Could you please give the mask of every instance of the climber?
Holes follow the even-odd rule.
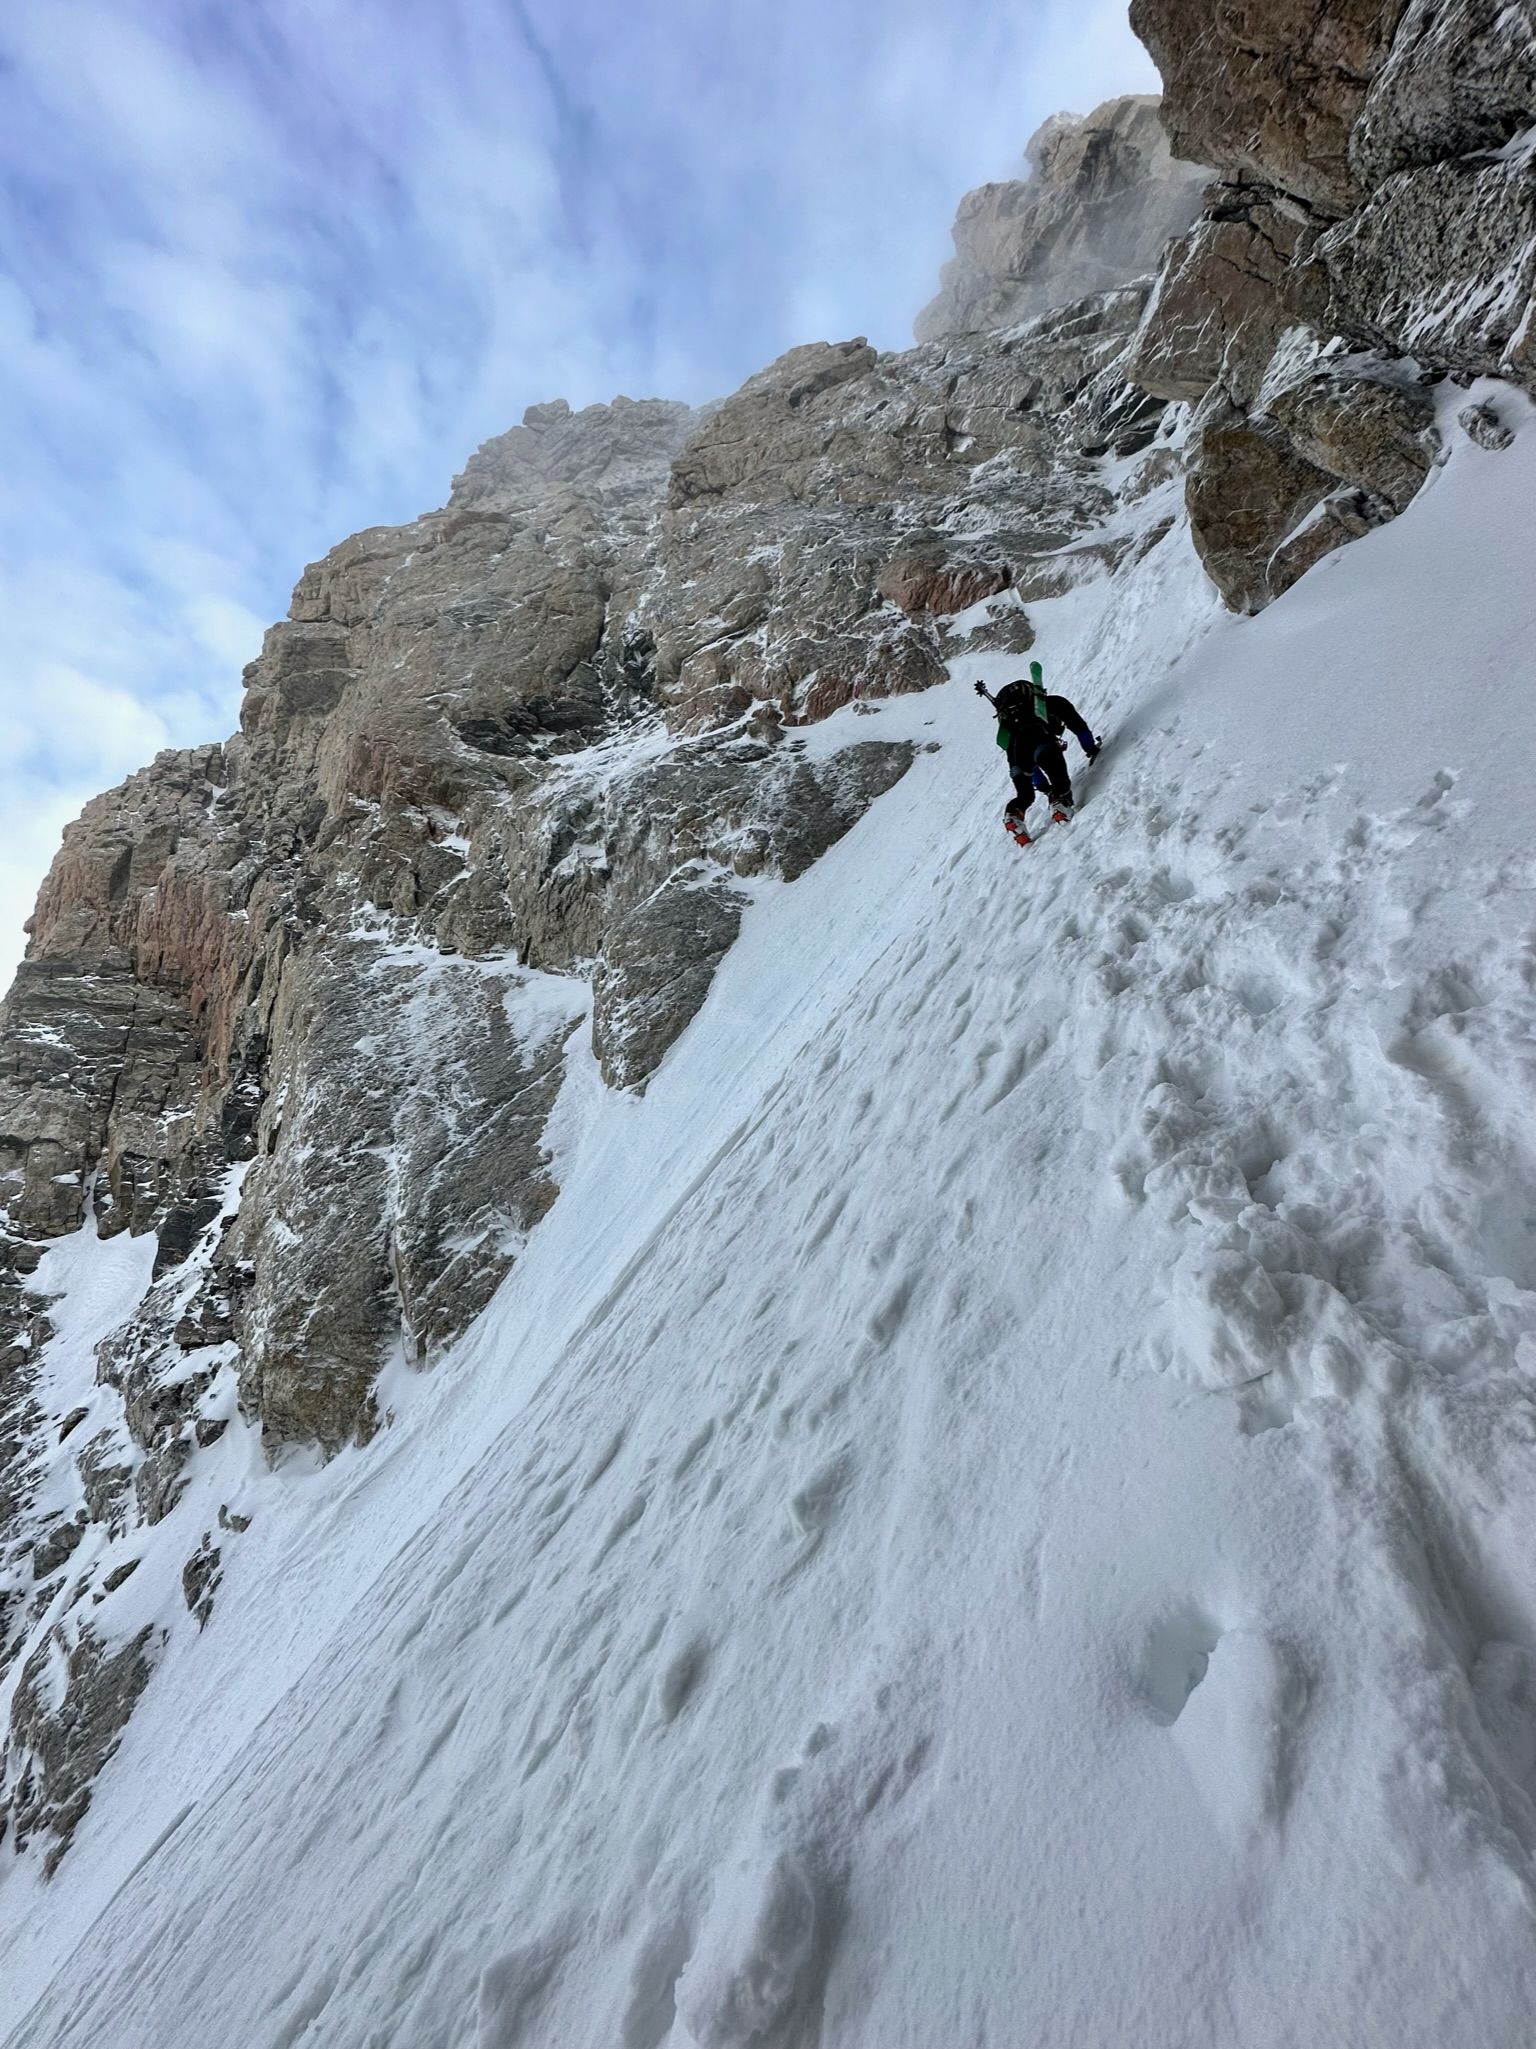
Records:
[[[975,690],[991,702],[998,718],[997,744],[1005,747],[1016,794],[1004,811],[1004,827],[1020,846],[1032,843],[1025,820],[1037,788],[1044,790],[1050,799],[1052,819],[1065,823],[1072,815],[1075,801],[1061,740],[1063,730],[1070,727],[1091,762],[1102,746],[1068,698],[1045,692],[1041,663],[1031,662],[1029,679],[1012,680],[994,697],[978,679]]]

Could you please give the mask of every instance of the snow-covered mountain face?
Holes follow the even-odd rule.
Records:
[[[11,1714],[4,1789],[14,1838],[56,1858],[155,1659],[163,1618],[122,1638],[115,1595],[146,1550],[179,1551],[189,1608],[204,1622],[237,1528],[186,1499],[225,1431],[256,1429],[266,1458],[332,1454],[377,1434],[402,1375],[432,1364],[483,1312],[560,1196],[554,1130],[572,1057],[594,1055],[608,1086],[641,1091],[696,1013],[761,890],[799,878],[907,771],[926,736],[889,733],[869,716],[878,699],[938,687],[958,646],[1025,651],[1035,635],[1027,607],[1157,539],[1146,524],[1114,525],[1176,468],[1163,403],[1127,386],[1118,366],[1147,301],[1146,280],[1064,309],[1018,334],[977,336],[881,358],[863,342],[797,348],[703,418],[664,401],[541,407],[470,460],[445,511],[352,538],[307,572],[249,676],[240,734],[227,744],[161,756],[73,825],[40,897],[28,956],[6,1008],[0,1143],[15,1340],[6,1354],[12,1537],[6,1590]],[[81,1233],[112,1245],[125,1290],[70,1371],[57,1367],[70,1310],[52,1305]]]
[[[1357,8],[1321,62],[1315,15],[1160,5],[1135,10],[1170,79],[1173,141],[1226,176],[1160,272],[1010,327],[879,357],[860,342],[797,349],[704,416],[659,402],[541,409],[470,461],[445,512],[354,538],[308,572],[252,673],[239,739],[157,761],[70,828],[3,1021],[6,1614],[5,2016],[16,2044],[693,2044],[1511,2042],[1531,2009],[1536,1841],[1535,1004],[1525,810],[1536,435],[1522,327],[1490,312],[1529,280],[1531,45],[1511,9]],[[1002,683],[1031,648],[1109,740],[1075,819],[1018,853],[997,828],[1005,777],[974,682]],[[1402,277],[1426,174],[1505,196],[1439,254],[1438,329]],[[1348,239],[1361,324],[1299,291]]]

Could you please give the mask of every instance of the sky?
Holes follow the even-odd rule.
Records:
[[[955,201],[975,183],[1021,173],[1023,143],[1047,114],[1157,84],[1116,0],[640,0],[161,0],[9,0],[0,15],[0,990],[9,982],[34,894],[70,816],[161,748],[225,737],[236,726],[241,674],[305,565],[359,527],[406,520],[442,502],[469,452],[539,400],[722,396],[789,345],[858,334],[901,348],[947,254]]]

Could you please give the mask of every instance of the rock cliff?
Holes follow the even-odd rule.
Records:
[[[207,1621],[239,1516],[188,1520],[188,1483],[230,1430],[274,1461],[363,1444],[389,1420],[388,1377],[426,1366],[474,1322],[559,1196],[558,1104],[584,1060],[610,1088],[643,1090],[699,1010],[755,892],[795,883],[907,771],[913,740],[869,735],[860,708],[938,683],[956,647],[1027,650],[1033,605],[1090,582],[1168,532],[1120,515],[1185,466],[1189,527],[1214,582],[1235,608],[1266,604],[1328,550],[1403,510],[1436,459],[1431,385],[1491,371],[1531,386],[1536,209],[1526,128],[1536,116],[1531,12],[1490,3],[1237,8],[1210,0],[1135,0],[1132,19],[1165,70],[1171,150],[1143,98],[1047,124],[1030,145],[1034,176],[962,204],[955,259],[910,351],[881,354],[861,339],[797,347],[704,412],[663,401],[539,405],[470,458],[443,510],[352,537],[307,570],[249,672],[237,736],[157,758],[72,824],[39,898],[27,957],[0,1015],[0,1628],[12,1679],[1,1827],[60,1856],[173,1621],[126,1596],[143,1558],[173,1552],[186,1625]],[[95,1382],[68,1385],[49,1369],[62,1249],[121,1274],[121,1309],[92,1341]]]
[[[917,318],[917,340],[1011,326],[1080,295],[1111,288],[1155,268],[1167,239],[1186,230],[1198,213],[1211,172],[1199,162],[1179,162],[1172,153],[1156,96],[1131,95],[1106,102],[1084,118],[1057,114],[1041,126],[1025,148],[1029,177],[986,184],[963,197],[954,226],[955,255],[943,271],[939,293]]]
[[[1196,546],[1229,605],[1250,612],[1272,600],[1327,551],[1399,513],[1437,457],[1431,388],[1445,377],[1503,376],[1532,389],[1536,211],[1530,128],[1536,120],[1536,10],[1484,0],[1354,0],[1344,6],[1216,4],[1216,0],[1132,0],[1131,19],[1165,75],[1164,115],[1174,147],[1220,168],[1203,214],[1168,253],[1127,369],[1145,391],[1194,404],[1187,500]]]

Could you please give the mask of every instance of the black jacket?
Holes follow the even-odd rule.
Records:
[[[1009,756],[1032,761],[1037,747],[1048,741],[1059,742],[1064,729],[1070,729],[1088,752],[1095,747],[1094,737],[1074,705],[1062,695],[1046,694],[1046,719],[1038,719],[1034,709],[1034,692],[1031,684],[1022,680],[1007,684],[993,700],[1000,727],[1006,732]]]

